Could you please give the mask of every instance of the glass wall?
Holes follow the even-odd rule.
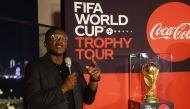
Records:
[[[36,60],[42,56],[46,53],[46,49],[44,47],[44,36],[46,31],[51,27],[53,27],[49,25],[60,26],[60,0],[49,1],[45,0],[37,0],[29,1],[23,0],[17,1],[8,0],[4,1],[1,1],[0,8],[0,51],[1,49],[0,56],[0,109],[23,109],[23,83],[26,65],[31,62]]]
[[[1,49],[0,56],[0,109],[7,109],[7,107],[15,107],[10,109],[21,109],[22,107],[23,95],[23,83],[25,71],[25,68],[28,63],[34,61],[44,54],[46,52],[44,47],[43,44],[45,32],[52,26],[43,25],[39,25],[34,23],[28,22],[20,22],[20,20],[9,21],[5,20],[0,20],[0,51]]]
[[[21,109],[22,107],[23,93],[23,80],[25,67],[28,63],[37,59],[39,55],[39,45],[38,30],[39,32],[38,25],[34,23],[36,23],[38,19],[37,18],[37,0],[28,1],[24,0],[15,1],[13,0],[2,0],[0,4],[0,59],[0,109]]]

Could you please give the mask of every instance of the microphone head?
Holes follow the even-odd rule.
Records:
[[[65,62],[67,67],[71,67],[72,63],[71,58],[70,57],[66,57],[65,60]]]

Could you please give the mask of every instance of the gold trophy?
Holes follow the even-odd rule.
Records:
[[[156,64],[152,62],[150,62],[146,63],[146,64],[142,66],[142,72],[144,77],[144,81],[146,90],[146,96],[144,100],[144,102],[149,103],[154,103],[158,102],[158,101],[155,95],[156,83],[157,78],[159,73],[159,69],[157,65]]]

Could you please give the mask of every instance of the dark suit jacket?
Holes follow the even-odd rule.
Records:
[[[63,82],[63,81],[55,65],[52,63],[47,54],[45,56],[41,58],[37,61],[32,64],[29,64],[26,69],[25,79],[25,83],[24,90],[25,88],[24,105],[25,109],[68,109],[67,105],[66,104],[67,102],[65,98],[65,94],[63,93],[62,92],[60,87]],[[78,73],[77,80],[77,85],[74,89],[73,92],[75,104],[75,108],[77,109],[81,109],[83,108],[82,103],[90,104],[94,101],[95,95],[96,92],[92,91],[88,85],[87,85],[83,75],[83,72],[80,66],[76,62],[72,62],[72,69],[73,69]]]

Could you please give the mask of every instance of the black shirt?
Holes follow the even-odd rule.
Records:
[[[69,71],[68,66],[67,68],[65,64],[61,64],[61,65],[56,64],[56,67],[59,72],[61,77],[62,77],[63,83],[64,81],[68,76],[69,74]],[[65,93],[65,98],[68,105],[69,109],[75,109],[75,105],[73,93],[73,90],[71,90]]]

